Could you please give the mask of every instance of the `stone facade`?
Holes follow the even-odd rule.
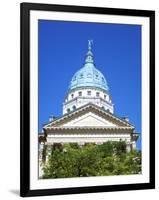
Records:
[[[118,117],[106,110],[104,110],[93,104],[89,103],[90,104],[85,105],[74,111],[70,112],[58,119],[54,120],[43,127],[46,137],[46,145],[50,145],[54,143],[68,143],[75,142],[80,144],[87,143],[93,143],[100,144],[104,142],[111,141],[125,141],[130,148],[135,148],[134,143],[137,139],[136,137],[135,128],[129,122]]]

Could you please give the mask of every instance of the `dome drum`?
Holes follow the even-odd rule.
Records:
[[[85,98],[89,98],[87,97],[94,98],[101,98],[106,101],[111,104],[111,98],[109,94],[102,90],[100,90],[96,88],[87,87],[85,88],[81,88],[74,90],[73,89],[70,93],[69,92],[65,98],[65,102],[71,101],[73,99],[78,97]],[[88,94],[89,91],[91,91],[91,95]]]
[[[63,104],[63,114],[65,114],[74,110],[73,107],[74,105],[77,109],[78,108],[85,105],[86,104],[91,103],[96,105],[101,108],[105,110],[107,110],[112,113],[114,112],[114,107],[111,100],[111,96],[105,92],[97,89],[89,88],[90,89],[83,88],[85,89],[78,89],[71,92],[68,95],[65,99],[65,101]]]

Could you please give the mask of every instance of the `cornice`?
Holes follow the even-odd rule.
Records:
[[[99,133],[101,134],[106,133],[113,133],[117,134],[124,133],[129,133],[133,134],[133,129],[129,127],[50,127],[45,130],[46,134],[64,133],[67,134],[73,134],[77,133],[81,134],[94,133],[92,134]]]

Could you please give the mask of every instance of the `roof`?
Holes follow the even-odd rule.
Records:
[[[77,109],[76,110],[66,114],[61,117],[50,122],[43,127],[44,130],[52,128],[56,129],[61,128],[61,125],[67,123],[72,120],[78,118],[78,117],[90,112],[95,114],[116,124],[118,127],[123,128],[129,129],[133,130],[135,127],[131,124],[128,122],[105,110],[91,103],[89,103]],[[74,129],[79,128],[85,129],[87,128],[88,130],[88,127],[74,127]],[[98,126],[94,127],[97,129],[101,129],[101,127],[96,127]],[[108,128],[115,129],[115,127],[107,127],[108,130]],[[63,127],[64,130],[64,128],[66,129],[70,127]],[[107,128],[106,127],[102,127],[105,128]],[[90,126],[89,128],[91,128]]]
[[[85,62],[84,66],[74,74],[70,83],[68,92],[70,92],[73,90],[84,87],[90,87],[106,91],[107,93],[109,90],[108,85],[106,80],[103,74],[95,67],[93,53],[92,54],[91,44],[89,40],[88,47],[88,51],[86,55]]]

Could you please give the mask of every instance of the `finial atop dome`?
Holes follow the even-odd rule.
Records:
[[[88,40],[88,50],[91,50],[91,45],[93,44],[93,40]]]
[[[88,51],[86,55],[85,63],[93,63],[94,65],[93,53],[92,52],[92,48],[93,40],[88,40]]]

